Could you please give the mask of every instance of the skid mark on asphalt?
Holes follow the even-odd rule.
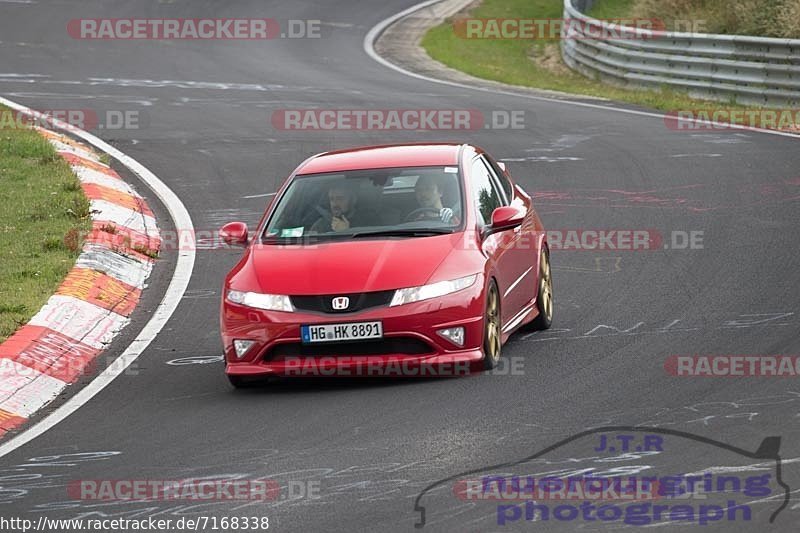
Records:
[[[51,513],[61,511],[73,513],[72,518],[175,516],[207,515],[212,508],[218,506],[228,511],[240,511],[253,507],[261,510],[297,506],[322,505],[335,505],[343,499],[361,502],[391,501],[398,497],[413,498],[416,493],[437,478],[433,477],[417,480],[408,479],[411,475],[421,471],[433,476],[434,461],[390,462],[367,465],[356,464],[335,468],[310,466],[306,468],[285,470],[275,466],[285,462],[292,463],[299,457],[308,457],[303,461],[309,465],[319,458],[316,450],[300,450],[282,453],[275,449],[262,450],[239,450],[247,460],[231,463],[230,453],[205,455],[197,458],[203,466],[176,468],[166,477],[182,481],[272,479],[280,488],[280,495],[274,500],[228,500],[184,499],[180,501],[134,499],[111,501],[69,499],[65,490],[68,483],[79,477],[76,471],[67,479],[68,472],[55,468],[77,466],[56,460],[68,456],[62,455],[31,459],[27,464],[17,465],[1,471],[15,473],[15,477],[6,482],[3,503],[24,499],[36,491],[47,491],[59,498],[35,505],[27,510],[32,513]],[[95,452],[99,459],[107,459],[122,452]],[[140,470],[127,477],[134,479],[148,478]],[[213,464],[216,456],[225,456],[218,464]],[[43,459],[49,461],[40,465],[31,463]],[[305,486],[306,491],[291,490]],[[311,484],[317,489],[311,494]],[[439,473],[445,471],[440,464]]]
[[[586,425],[585,429],[614,425],[620,423],[657,427],[696,424],[707,426],[727,420],[733,420],[735,424],[751,423],[773,411],[785,412],[794,409],[800,409],[800,391],[786,391],[772,396],[746,397],[728,401],[716,401],[698,402],[677,407],[649,407],[601,414],[599,418]],[[548,428],[556,430],[560,428]]]
[[[120,455],[120,451],[73,452],[69,453],[58,454],[30,458],[19,464],[0,469],[0,505],[12,503],[26,497],[34,490],[49,489],[55,489],[66,486],[65,479],[67,472],[73,472],[72,478],[77,477],[76,471],[81,465],[89,462],[104,461]]]
[[[522,336],[521,341],[538,342],[560,340],[594,339],[602,337],[644,335],[642,334],[660,334],[680,332],[707,330],[733,330],[749,328],[770,327],[783,327],[795,325],[794,312],[741,314],[732,319],[723,321],[709,327],[674,327],[683,319],[672,319],[667,325],[655,328],[651,324],[648,328],[645,322],[639,322],[629,325],[618,327],[613,325],[599,324],[589,329],[584,333],[572,336],[557,336],[552,333],[574,333],[575,329],[567,328],[552,329],[542,332],[538,331]]]
[[[200,299],[215,298],[217,294],[216,290],[210,289],[195,289],[193,290],[187,290],[184,295],[182,299]]]
[[[206,515],[215,508],[229,512],[263,509],[286,511],[295,508],[340,505],[342,500],[369,503],[403,500],[410,503],[421,489],[452,471],[452,463],[434,460],[331,467],[320,466],[316,448],[282,451],[276,449],[240,450],[242,461],[231,460],[229,451],[207,453],[193,459],[192,465],[176,469],[165,477],[173,479],[271,479],[277,481],[283,495],[291,484],[319,482],[318,497],[284,497],[274,501],[222,501],[210,502],[180,501],[100,501],[67,499],[65,488],[68,482],[81,477],[78,468],[85,462],[120,459],[122,451],[56,454],[44,457],[35,457],[1,470],[4,480],[0,503],[10,503],[40,494],[54,495],[56,499],[28,507],[30,513],[68,512],[72,518],[95,518]],[[787,391],[773,396],[747,397],[730,401],[700,402],[672,408],[648,407],[599,415],[604,418],[588,421],[588,428],[612,425],[618,421],[643,420],[637,425],[660,426],[693,424],[696,420],[726,421],[737,424],[753,422],[760,414],[800,407],[800,392]],[[530,445],[533,433],[536,439],[549,438],[570,431],[564,427],[550,428],[537,424],[510,424],[505,446],[519,440]],[[541,458],[542,467],[565,465],[571,469],[576,461],[591,459],[590,458]],[[760,471],[761,464],[739,466],[717,465],[710,467],[716,472]],[[277,465],[289,463],[296,464],[298,459],[306,466],[301,469],[284,469]],[[783,459],[783,464],[796,469],[800,456]],[[128,477],[139,479],[145,477],[138,471]]]
[[[599,132],[595,134],[577,133],[559,135],[554,141],[534,142],[533,147],[525,150],[525,152],[559,152],[565,150],[574,148],[583,142],[591,140],[597,137],[604,137],[608,134],[604,132]]]
[[[234,220],[241,220],[245,222],[258,221],[263,213],[252,209],[236,208],[229,209],[220,209],[207,211],[202,214],[204,222],[213,226],[220,226]]]
[[[102,99],[123,104],[136,104],[145,107],[149,107],[160,100],[159,98],[149,98],[139,95],[101,94],[68,93],[30,92],[7,92],[8,96],[16,98],[28,98],[41,99],[56,98],[62,100],[89,100]],[[0,83],[9,80],[0,79]]]
[[[729,134],[692,134],[691,137],[697,141],[715,145],[724,144],[749,144],[753,142],[749,140],[752,137],[748,134],[738,133]]]
[[[736,191],[743,203],[723,204],[713,204],[713,198],[719,196],[712,186],[700,183],[662,189],[639,191],[631,191],[616,189],[591,189],[581,188],[561,190],[538,191],[533,194],[533,199],[541,206],[557,207],[650,208],[662,208],[683,209],[695,212],[703,212],[724,209],[738,209],[790,202],[800,200],[800,178],[791,178],[770,183],[754,184],[746,184],[738,187]],[[697,195],[704,193],[712,196],[710,202],[698,199]],[[691,193],[691,197],[673,195],[674,191],[684,191]]]
[[[300,92],[317,93],[330,93],[328,89],[312,86],[290,86],[279,84],[268,84],[200,81],[194,80],[164,80],[121,78],[100,78],[92,77],[81,80],[57,80],[40,74],[26,74],[0,73],[0,82],[13,83],[60,85],[66,85],[90,87],[100,86],[144,88],[145,89],[161,88],[191,90],[243,91],[248,92],[260,92],[291,91],[294,95]]]
[[[502,158],[501,161],[506,162],[540,162],[549,163],[566,162],[583,161],[584,158],[563,156],[563,157],[534,156],[527,156],[529,157],[517,158]]]
[[[583,267],[563,265],[552,266],[552,269],[556,271],[560,271],[584,273],[594,273],[613,274],[622,270],[621,265],[622,257],[593,257],[594,267]]]
[[[533,198],[537,205],[571,207],[588,207],[595,206],[616,208],[627,207],[685,208],[701,208],[699,201],[684,197],[663,197],[659,195],[659,191],[630,191],[607,189],[576,189],[572,190],[552,191],[538,191],[533,194]],[[693,188],[703,187],[702,183],[684,187]]]
[[[274,192],[270,192],[272,193],[267,193],[259,194],[244,196],[241,198],[246,199],[250,199],[268,197],[274,196],[278,193]]]
[[[723,157],[723,154],[715,153],[698,153],[694,154],[676,154],[669,156],[672,158],[684,158],[697,157],[712,158]]]

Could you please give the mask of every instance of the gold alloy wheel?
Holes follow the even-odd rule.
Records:
[[[541,251],[540,260],[539,276],[536,306],[538,310],[538,314],[531,324],[531,329],[538,330],[545,330],[551,327],[554,310],[552,276],[548,250],[545,246]]]
[[[500,309],[498,293],[495,285],[491,284],[488,292],[485,322],[485,344],[484,342],[486,368],[493,368],[499,360],[501,348],[500,315]]]
[[[553,299],[551,271],[548,254],[543,249],[540,264],[540,282],[541,286],[540,291],[541,305],[540,309],[544,314],[548,322],[552,319],[553,313]]]

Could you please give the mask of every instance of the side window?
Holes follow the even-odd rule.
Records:
[[[477,158],[472,161],[471,176],[471,180],[473,199],[477,208],[480,221],[484,226],[491,222],[491,215],[494,210],[502,205],[502,201],[495,186],[487,168],[481,159]]]
[[[505,193],[505,196],[507,200],[506,205],[510,204],[513,199],[513,185],[494,160],[487,156],[484,156],[492,174],[500,185]]]

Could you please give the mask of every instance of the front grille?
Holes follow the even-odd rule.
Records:
[[[308,344],[296,343],[285,343],[274,346],[266,353],[264,359],[268,361],[275,361],[290,357],[320,357],[386,355],[398,354],[405,355],[420,355],[432,353],[432,348],[424,341],[411,337],[389,337],[384,339],[352,342]]]
[[[388,306],[392,299],[395,291],[390,289],[389,291],[382,291],[361,293],[305,296],[290,296],[291,303],[297,310],[302,311],[333,314],[351,313],[377,307],[383,307]],[[339,297],[345,297],[349,298],[349,305],[346,309],[340,310],[335,310],[332,305],[333,299]]]

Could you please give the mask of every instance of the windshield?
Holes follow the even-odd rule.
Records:
[[[264,242],[285,242],[290,241],[348,239],[364,237],[419,237],[452,232],[460,226],[463,219],[461,189],[458,166],[410,167],[351,171],[296,176],[276,207],[262,236]]]

